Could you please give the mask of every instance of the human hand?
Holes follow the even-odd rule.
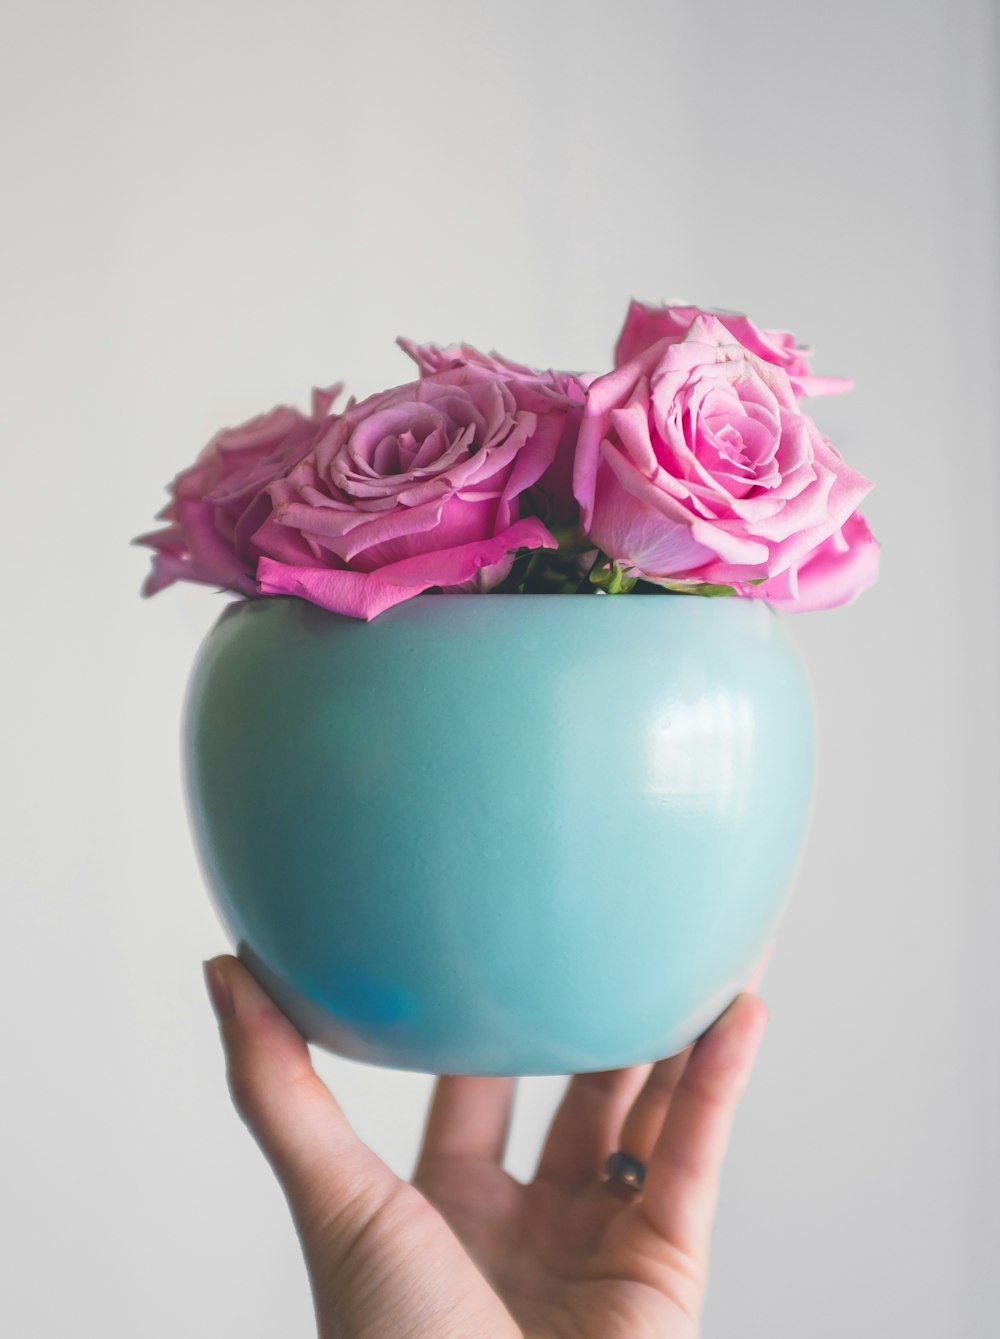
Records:
[[[654,1064],[572,1077],[547,1136],[533,1181],[524,1185],[503,1170],[502,1163],[516,1079],[448,1075],[437,1080],[412,1185],[403,1181],[356,1136],[334,1098],[313,1069],[307,1044],[237,959],[226,954],[206,964],[206,980],[219,1019],[232,1100],[282,1184],[303,1247],[322,1339],[692,1339],[698,1332],[719,1176],[733,1118],[767,1020],[767,1006],[754,994],[743,993],[688,1051]],[[602,1177],[605,1160],[620,1148],[649,1166],[641,1192]]]

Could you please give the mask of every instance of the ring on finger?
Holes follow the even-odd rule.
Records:
[[[646,1175],[646,1164],[622,1150],[616,1150],[608,1158],[605,1164],[604,1171],[607,1181],[637,1192],[642,1190]]]

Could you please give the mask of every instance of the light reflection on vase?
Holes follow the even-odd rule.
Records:
[[[755,744],[755,717],[752,703],[738,693],[715,691],[690,702],[676,698],[654,714],[647,737],[649,793],[663,804],[699,808],[709,803],[720,820],[746,818],[752,798],[748,781]]]

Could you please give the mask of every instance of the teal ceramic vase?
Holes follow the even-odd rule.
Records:
[[[291,598],[262,598],[230,605],[201,648],[189,690],[184,735],[189,809],[199,852],[219,913],[245,963],[307,1038],[338,1054],[379,1065],[437,1073],[532,1074],[604,1070],[665,1057],[689,1045],[736,996],[774,936],[794,872],[808,817],[813,768],[813,710],[802,662],[780,618],[763,604],[745,599],[660,595],[424,595],[401,604],[365,624]]]

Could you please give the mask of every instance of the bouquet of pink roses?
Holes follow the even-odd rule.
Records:
[[[309,415],[284,406],[217,435],[172,485],[170,501],[160,516],[167,526],[136,540],[156,551],[143,593],[151,595],[177,580],[202,582],[251,596],[292,595],[350,617],[368,619],[422,592],[631,593],[673,592],[746,597],[795,611],[823,609],[849,602],[877,579],[878,546],[858,508],[872,484],[852,470],[799,406],[802,396],[847,390],[849,381],[812,375],[806,351],[787,333],[759,329],[745,316],[682,305],[652,307],[632,302],[616,346],[614,370],[598,376],[535,370],[463,345],[443,348],[398,341],[419,367],[419,379],[334,410],[341,387],[315,392]]]

